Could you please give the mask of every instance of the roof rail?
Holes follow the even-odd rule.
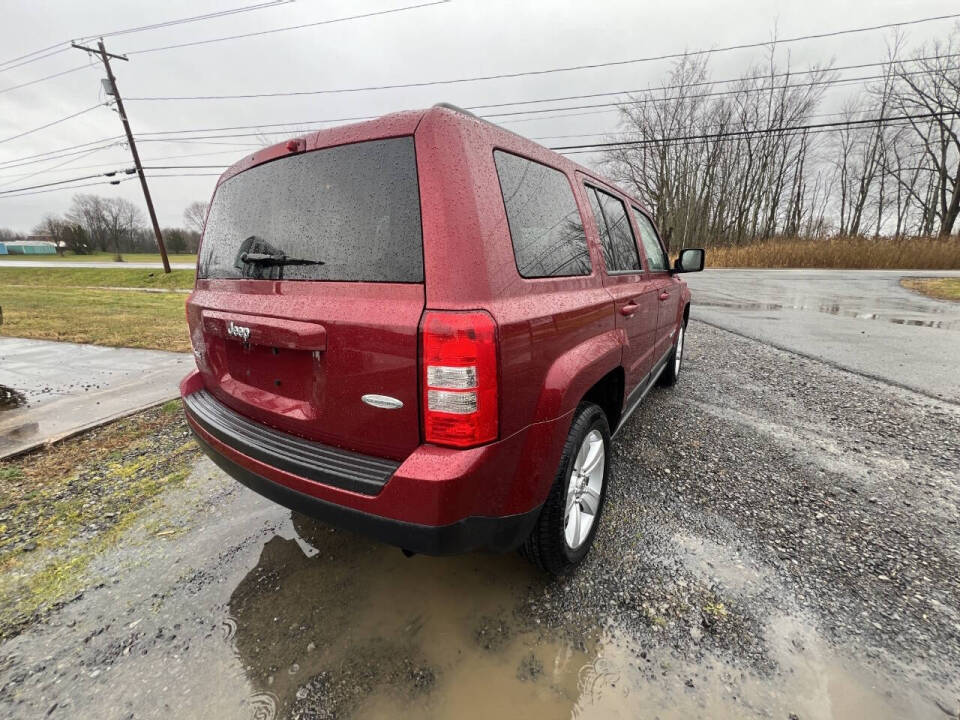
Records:
[[[469,111],[451,103],[445,102],[434,103],[433,108],[445,108],[471,117],[480,120],[484,120],[481,118]]]

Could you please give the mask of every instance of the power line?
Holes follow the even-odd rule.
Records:
[[[0,68],[23,59],[25,59],[35,55],[42,54],[66,44],[65,42],[59,42],[54,44],[25,54],[5,61],[0,61]]]
[[[0,68],[0,72],[4,72],[41,60],[57,55],[69,49],[68,45],[60,48],[58,43],[58,49],[54,49],[49,52],[30,58],[14,64],[10,64],[4,67]]]
[[[624,105],[627,104],[689,99],[695,99],[731,95],[759,93],[804,87],[833,86],[854,83],[866,82],[885,78],[883,74],[853,78],[846,78],[812,81],[804,83],[785,84],[778,86],[769,86],[754,88],[742,88],[705,93],[670,97],[650,97],[637,100],[603,103],[555,108],[536,109],[495,113],[483,117],[503,117],[527,114],[538,114],[566,110],[575,110]],[[899,73],[897,76],[923,74],[927,74],[931,71],[924,70],[905,73]],[[959,69],[960,65],[945,69],[950,70]]]
[[[108,181],[98,181],[73,185],[65,185],[57,187],[22,192],[12,191],[8,193],[0,193],[0,200],[11,198],[16,198],[66,190],[73,190],[88,187],[104,185],[117,185],[135,179],[131,176]],[[152,174],[150,179],[159,178],[207,177],[219,177],[220,173],[176,173],[162,174]]]
[[[144,166],[144,170],[162,170],[185,169],[221,169],[229,167],[230,165],[221,164],[219,165],[205,165],[182,165],[160,166]]]
[[[262,36],[276,33],[349,21],[396,13],[448,3],[452,0],[433,0],[429,2],[349,16],[261,31],[220,37],[161,46],[128,52],[127,55],[134,55],[209,44],[231,40]]]
[[[794,75],[805,75],[820,72],[829,72],[888,64],[880,62],[834,68],[812,69],[759,76],[752,76],[694,83],[686,85],[676,85],[653,88],[612,91],[608,92],[515,101],[491,104],[466,105],[464,109],[473,110],[550,102],[597,97],[623,95],[644,92],[658,92],[662,90],[721,84]],[[362,121],[378,117],[375,115],[358,116],[259,124],[159,131],[153,131],[141,134],[147,136],[197,132],[209,132],[277,127],[311,125],[320,123]],[[862,78],[837,78],[829,82],[843,82],[864,79]],[[920,59],[933,59],[943,57],[960,57],[960,52],[952,55],[934,56]],[[747,89],[747,92],[757,92],[771,88]],[[598,104],[585,107],[599,107]]]
[[[82,159],[87,155],[114,146],[96,147],[74,157],[65,162],[51,167],[27,173],[18,173],[6,175],[0,175],[0,180],[15,178],[21,180],[38,175],[56,172],[59,168]],[[240,148],[230,150],[200,153],[192,153],[160,156],[148,158],[142,158],[142,162],[152,162],[166,160],[175,160],[218,155],[228,155],[239,156]],[[94,164],[77,166],[73,166],[72,170],[98,169],[103,167],[103,162]],[[262,148],[261,144],[250,144],[250,147]]]
[[[723,140],[758,135],[770,135],[787,136],[795,134],[835,131],[844,128],[871,125],[879,127],[893,126],[914,120],[931,120],[960,115],[957,111],[867,118],[834,122],[805,124],[667,137],[560,146],[550,146],[551,150],[573,154],[580,152],[596,152],[604,148],[646,146],[644,145],[696,142],[710,140]],[[44,184],[0,191],[0,195],[15,193],[91,179],[101,175],[88,175]],[[230,165],[171,165],[167,166],[144,166],[143,170],[224,169]],[[215,177],[222,173],[158,173],[150,177]],[[129,174],[131,169],[104,172],[103,176],[111,177],[121,172]]]
[[[266,124],[145,132],[141,142],[180,142],[186,140],[198,140],[251,137],[286,134],[300,130],[311,131],[316,129],[304,127],[324,123],[338,123],[362,121],[374,119],[377,115],[362,115]],[[681,96],[685,99],[703,98],[735,94],[748,94],[822,85],[830,86],[862,82],[884,78],[883,74],[850,78],[837,78],[807,82],[751,88],[752,87]],[[553,117],[569,117],[596,113],[583,113],[564,115],[552,115],[570,110],[605,108],[616,109],[630,101],[615,102],[500,112],[481,115],[485,118],[512,118],[518,115],[538,115],[549,114]],[[153,136],[195,133],[218,132],[212,135],[198,135],[185,138],[159,138]],[[645,99],[638,102],[664,101],[682,99],[678,96]],[[241,130],[258,128],[258,132],[240,133],[218,133],[223,130]],[[500,120],[505,123],[523,122],[540,118]],[[923,74],[930,71],[922,70],[903,74]],[[478,109],[485,106],[466,106],[468,110]],[[270,131],[262,128],[290,128]],[[718,82],[735,82],[731,80]],[[659,91],[655,89],[648,92]]]
[[[631,141],[617,141],[560,146],[550,146],[549,149],[556,151],[584,150],[588,148],[633,147],[678,141],[718,139],[799,131],[807,131],[815,129],[852,127],[870,124],[874,124],[879,127],[901,121],[944,118],[960,115],[959,111],[951,111],[884,117],[878,117],[844,121],[753,129],[660,138],[653,138]]]
[[[0,94],[12,91],[43,82],[52,79],[76,72],[91,67],[90,65],[82,65],[70,69],[55,73],[23,83],[16,85],[0,89]]]
[[[23,174],[16,175],[16,179],[6,183],[0,184],[1,188],[16,182],[21,182],[31,177],[56,171],[65,166],[73,163],[97,152],[102,148],[94,148],[67,160],[52,167]],[[85,167],[72,168],[75,170],[82,169],[88,169]],[[0,179],[5,179],[10,176],[0,176]]]
[[[29,186],[0,191],[0,195],[4,195],[24,191],[60,185],[107,176],[107,173],[98,173],[79,177]],[[109,175],[117,174],[114,172]]]
[[[295,0],[271,0],[254,5],[242,6],[199,15],[159,22],[151,24],[83,36],[76,41],[87,41],[98,37],[102,38],[164,28],[187,23],[208,20],[235,14],[248,12],[285,4]],[[69,49],[70,40],[65,40],[54,44],[8,60],[0,62],[0,72],[46,58]]]
[[[906,21],[797,36],[774,41],[744,43],[716,48],[672,53],[632,59],[490,75],[451,79],[411,82],[385,85],[289,92],[254,93],[227,95],[177,96],[132,97],[128,100],[147,101],[197,100],[244,99],[267,97],[352,93],[370,91],[455,84],[460,83],[522,77],[626,65],[696,56],[789,43],[868,32],[887,28],[900,27],[960,17],[959,13]]]
[[[98,104],[46,124],[0,140],[0,144],[8,142],[37,132],[72,119],[89,112],[101,106],[99,102]]]
[[[721,80],[708,80],[691,83],[623,90],[594,93],[491,104],[475,105],[465,108],[471,110],[533,104],[548,102],[582,99],[639,93],[650,93],[668,90],[683,89],[720,84],[726,84],[821,73],[839,72],[849,70],[890,65],[960,57],[960,53],[954,53],[920,57],[894,61],[888,60],[876,62],[834,67],[810,68],[805,70],[789,71],[759,75],[751,75]],[[834,82],[844,82],[847,78],[836,78]]]
[[[88,183],[84,183],[67,187],[59,187],[25,192],[14,194],[0,194],[0,200],[22,197],[66,190],[71,190],[94,186],[107,185],[117,185],[132,178],[124,178],[124,179],[113,181],[99,181]]]
[[[110,138],[106,138],[57,149],[20,157],[0,162],[0,170],[3,170],[40,163],[82,153],[86,147],[99,143],[106,143],[102,147],[111,147],[121,140],[123,136],[117,136]]]
[[[159,22],[152,24],[133,27],[124,29],[84,36],[78,39],[78,42],[88,41],[98,38],[103,38],[152,30],[165,28],[187,23],[209,20],[231,15],[249,12],[291,3],[295,0],[270,0],[265,2],[212,12],[200,15]]]
[[[246,133],[203,135],[180,138],[159,138],[151,136],[198,132],[211,132],[223,130],[278,127],[285,128],[293,126],[293,130],[301,128],[296,126],[368,120],[376,116],[367,116],[332,117],[323,119],[243,126],[230,126],[214,128],[203,128],[162,131],[155,131],[143,134],[142,142],[192,142],[244,137],[257,137],[273,134],[283,134],[284,130],[271,132],[265,131]],[[820,85],[835,85],[884,78],[883,74],[853,78],[835,78],[804,83],[796,83],[770,87],[741,89],[730,91],[721,91],[685,96],[690,99],[725,95],[743,92],[765,92],[771,90]],[[489,118],[504,118],[525,115],[562,113],[569,110],[586,109],[622,105],[618,102],[553,108],[543,108],[521,111],[511,111],[489,114]],[[596,113],[577,113],[554,116],[566,117]],[[518,120],[508,120],[502,122],[521,122],[537,118],[525,118]],[[931,56],[925,59],[938,59],[952,56]],[[715,82],[720,83],[735,82],[736,78]],[[808,74],[815,71],[798,71],[794,74]],[[928,71],[911,71],[911,74],[922,74]],[[478,109],[485,106],[467,106],[471,109]],[[755,80],[772,76],[755,76]],[[669,100],[678,98],[657,98],[657,100]],[[9,167],[10,160],[0,165]],[[656,90],[667,89],[674,86],[667,86]],[[504,103],[498,105],[510,105],[515,103]],[[700,84],[708,85],[713,83],[704,82]]]

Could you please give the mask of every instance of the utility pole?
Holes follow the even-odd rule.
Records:
[[[166,250],[143,169],[130,126],[109,60],[111,58],[128,61],[126,56],[108,53],[101,38],[98,42],[98,50],[72,43],[72,47],[99,55],[104,65],[110,87],[108,91],[116,100],[118,112],[122,122],[140,181],[148,211],[161,257],[165,274],[171,272]]]

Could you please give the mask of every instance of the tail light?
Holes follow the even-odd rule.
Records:
[[[428,311],[424,317],[421,328],[423,383],[424,433],[426,442],[457,447],[468,447],[495,440],[498,434],[498,385],[496,324],[490,315],[484,312],[450,312]]]

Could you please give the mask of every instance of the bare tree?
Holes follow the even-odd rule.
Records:
[[[188,228],[199,233],[203,231],[207,213],[209,207],[209,203],[200,201],[196,201],[188,205],[184,211],[183,216],[184,221]]]
[[[796,232],[812,211],[810,187],[822,193],[822,181],[808,157],[816,150],[816,138],[790,129],[805,123],[817,106],[823,91],[820,81],[830,76],[829,68],[816,68],[809,74],[813,83],[793,83],[789,68],[777,66],[773,46],[764,65],[752,67],[731,89],[715,92],[708,78],[706,56],[681,58],[660,89],[632,98],[620,108],[624,143],[608,152],[605,165],[618,180],[633,188],[652,209],[660,229],[681,247],[712,242],[739,243],[787,231]]]
[[[116,261],[122,259],[122,245],[125,240],[132,240],[137,229],[142,227],[145,223],[143,215],[139,208],[129,201],[122,198],[108,198],[103,201],[103,219],[106,235],[114,249]]]
[[[916,145],[913,160],[918,165],[906,169],[914,173],[898,179],[901,189],[921,204],[920,228],[929,231],[935,229],[940,236],[951,235],[960,212],[960,71],[954,58],[960,50],[960,23],[945,40],[936,39],[914,51],[909,66],[899,62],[894,69],[896,85],[892,98],[900,114],[909,117],[910,136]],[[913,181],[926,181],[926,187],[904,186],[906,177]]]
[[[103,251],[107,250],[109,240],[106,229],[104,199],[99,196],[90,194],[75,194],[72,199],[70,207],[65,215],[66,221],[82,226],[90,238],[93,249]]]

